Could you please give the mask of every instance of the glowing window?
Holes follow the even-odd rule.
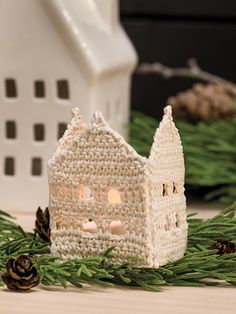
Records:
[[[122,224],[121,220],[114,220],[116,221],[112,221],[110,224],[109,228],[111,233],[117,235],[122,235],[124,232],[123,224]]]
[[[78,192],[78,198],[83,201],[90,200],[92,197],[91,189],[87,186],[80,186],[78,189],[77,194]]]
[[[116,189],[112,188],[108,191],[107,195],[107,199],[109,203],[114,204],[120,204],[121,202],[120,192]]]

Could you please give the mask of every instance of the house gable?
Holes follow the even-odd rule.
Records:
[[[86,126],[80,114],[78,109],[74,109],[74,116],[65,134],[60,141],[59,146],[53,157],[49,162],[49,168],[57,169],[62,163],[64,167],[70,167],[70,172],[68,176],[80,178],[81,183],[95,185],[94,180],[98,182],[102,181],[106,178],[107,185],[123,187],[129,184],[131,189],[133,183],[142,184],[146,166],[146,159],[138,154],[124,139],[118,132],[114,131],[104,119],[100,112],[95,112],[93,116],[90,124]],[[62,176],[61,181],[65,180]]]
[[[135,51],[115,15],[117,2],[114,0],[110,0],[106,3],[102,3],[97,0],[93,1],[81,0],[77,2],[73,0],[45,0],[43,3],[51,18],[60,31],[65,34],[67,45],[75,58],[79,59],[80,66],[87,78],[92,79],[96,79],[105,74],[116,71],[132,71],[136,63],[137,57]]]

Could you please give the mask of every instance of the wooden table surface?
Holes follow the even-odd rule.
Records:
[[[193,314],[197,313],[218,314],[226,314],[236,313],[236,288],[226,285],[223,287],[206,287],[202,288],[190,287],[163,287],[163,292],[157,293],[148,292],[143,290],[123,287],[111,288],[104,288],[96,286],[87,286],[81,289],[71,287],[66,290],[62,288],[36,288],[27,293],[19,293],[11,292],[4,288],[0,288],[0,314],[35,314],[50,314],[54,313],[61,314],[67,314],[82,313],[91,314],[95,313],[108,314],[115,314],[120,313],[125,314],[140,313],[144,314],[148,313],[175,314],[182,313]],[[35,216],[24,213],[16,213],[19,223],[29,230],[32,228]],[[207,209],[203,206],[196,205],[191,207],[190,211],[198,211],[200,216],[207,217],[214,215],[217,211],[213,209]]]

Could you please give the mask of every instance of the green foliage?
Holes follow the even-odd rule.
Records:
[[[218,198],[221,202],[232,203],[236,198],[236,117],[228,120],[205,122],[200,122],[196,124],[192,124],[186,121],[175,121],[179,130],[184,148],[186,168],[186,184],[187,190],[198,190],[202,188],[209,191],[206,195],[206,199]],[[141,154],[147,156],[149,155],[154,133],[159,123],[154,119],[138,112],[133,112],[130,127],[130,136],[129,143]]]
[[[216,240],[226,236],[230,238],[233,243],[236,243],[236,203],[223,211],[215,217],[205,220],[197,218],[193,215],[189,215],[188,220],[189,228],[187,252],[183,258],[178,261],[169,264],[156,269],[144,268],[135,268],[135,260],[130,260],[121,265],[116,265],[111,262],[112,248],[100,256],[78,259],[74,259],[63,262],[60,262],[57,257],[49,255],[49,248],[48,244],[40,239],[36,234],[23,231],[22,228],[15,224],[11,217],[4,212],[0,210],[0,273],[5,272],[5,262],[11,256],[17,256],[23,253],[31,255],[34,263],[41,277],[41,284],[49,286],[54,285],[62,286],[65,288],[70,284],[78,287],[82,287],[84,283],[93,283],[105,286],[123,285],[130,286],[138,286],[150,291],[160,291],[160,286],[167,285],[195,286],[216,285],[220,285],[222,280],[226,281],[234,285],[236,284],[236,253],[220,256],[216,254],[216,250],[209,250],[208,247]]]

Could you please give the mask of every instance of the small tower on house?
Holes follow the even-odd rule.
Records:
[[[119,22],[118,0],[78,0],[0,0],[0,7],[0,120],[0,186],[1,190],[0,207],[9,210],[35,211],[38,205],[45,206],[48,202],[48,189],[46,167],[46,163],[55,149],[57,141],[63,134],[70,119],[70,114],[73,104],[79,103],[84,118],[88,121],[93,112],[97,110],[102,110],[107,121],[115,128],[124,134],[124,125],[128,122],[129,114],[130,79],[132,71],[136,63],[136,54],[131,44]]]
[[[113,130],[105,120],[100,112],[95,112],[89,126],[85,123],[78,109],[74,109],[72,120],[60,142],[58,147],[48,165],[48,171],[50,191],[49,207],[51,220],[51,251],[62,259],[79,258],[101,254],[109,247],[115,246],[114,261],[120,263],[134,256],[139,257],[139,266],[157,267],[181,258],[185,252],[187,240],[186,205],[184,193],[184,163],[182,146],[179,135],[172,118],[171,107],[167,106],[159,127],[156,132],[153,145],[148,159],[141,156],[127,143],[121,135]]]

